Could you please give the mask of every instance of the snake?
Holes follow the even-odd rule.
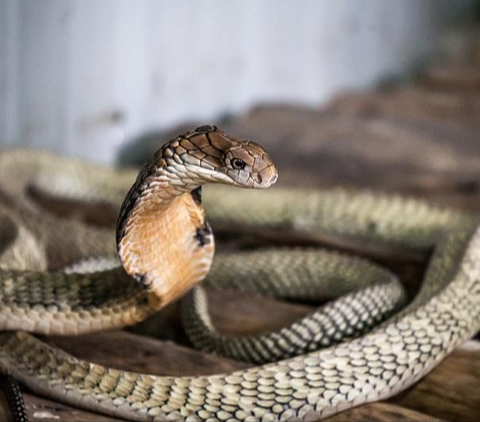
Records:
[[[364,403],[385,399],[403,391],[428,373],[459,344],[476,334],[480,327],[480,232],[478,216],[398,196],[345,190],[313,191],[271,187],[278,179],[278,171],[265,149],[257,143],[232,137],[214,126],[203,126],[179,136],[162,146],[133,181],[131,171],[120,172],[43,154],[28,155],[25,151],[0,155],[0,235],[0,371],[37,393],[75,406],[131,421],[201,420],[276,421],[323,418]],[[136,324],[184,295],[183,314],[193,343],[205,350],[259,364],[227,374],[173,377],[123,371],[81,360],[46,343],[34,334],[79,334]],[[214,255],[215,241],[205,210],[211,223],[281,231],[287,228],[307,233],[323,232],[354,241],[427,250],[432,254],[419,291],[413,299],[407,300],[397,277],[375,264],[334,252],[281,248]],[[237,289],[287,299],[328,301],[311,314],[279,331],[244,337],[229,336],[217,331],[211,319],[203,285]],[[23,193],[26,184],[43,184],[53,193],[115,203],[122,201],[115,233],[60,219],[44,211]],[[79,182],[91,176],[95,183],[85,186]],[[203,185],[216,185],[202,193]]]

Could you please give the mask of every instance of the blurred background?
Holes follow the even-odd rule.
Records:
[[[480,0],[41,0],[0,0],[0,149],[11,147],[42,149],[103,164],[141,166],[166,140],[202,124],[216,124],[234,136],[252,139],[266,147],[280,172],[278,185],[314,188],[339,186],[393,192],[420,197],[438,203],[480,213]],[[479,397],[478,344],[446,365],[413,390],[396,398],[396,406],[357,414],[357,418],[340,415],[343,420],[479,420]],[[58,337],[52,342],[79,357],[131,370],[179,375],[231,371],[231,362],[221,362],[204,355],[120,331],[81,337]],[[284,227],[277,234],[268,230],[242,233],[238,228],[214,226],[219,251],[250,250],[267,245],[328,246],[364,255],[395,271],[411,293],[417,290],[428,259],[417,251],[378,250],[363,242],[353,246]],[[222,332],[245,334],[279,328],[311,311],[312,307],[242,294],[209,292],[213,323]],[[118,208],[70,198],[59,198],[32,185],[26,188],[27,196],[53,215],[79,220],[91,226],[115,228]],[[178,302],[155,317],[135,327],[136,332],[189,346],[179,320]],[[44,420],[97,420],[101,418],[27,394],[27,407]],[[50,269],[59,269],[61,264],[49,256]],[[422,412],[403,414],[402,407]]]
[[[285,179],[314,185],[326,180],[353,183],[367,171],[372,173],[368,183],[383,177],[397,162],[410,162],[406,178],[419,187],[427,187],[433,170],[448,184],[461,159],[463,175],[459,183],[469,189],[480,163],[471,151],[478,138],[480,101],[479,34],[477,27],[480,11],[478,0],[334,0],[230,0],[179,1],[129,0],[0,0],[0,145],[41,148],[102,163],[140,164],[168,137],[198,124],[215,123],[239,136],[247,136],[265,144],[285,165]],[[385,177],[396,178],[399,174],[391,171]]]

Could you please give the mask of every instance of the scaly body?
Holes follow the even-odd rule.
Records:
[[[211,220],[273,229],[288,226],[300,230],[319,231],[398,246],[435,249],[420,292],[408,306],[367,334],[351,339],[365,331],[367,321],[384,319],[403,299],[396,280],[388,278],[380,269],[333,254],[326,257],[337,273],[354,282],[364,276],[374,279],[364,291],[357,292],[278,334],[261,336],[239,344],[218,336],[209,322],[200,292],[194,293],[189,306],[199,318],[193,332],[207,348],[222,342],[225,352],[255,361],[279,358],[282,347],[287,356],[313,349],[302,355],[231,374],[200,377],[165,377],[114,370],[76,359],[23,332],[0,333],[0,368],[37,392],[74,405],[132,420],[228,420],[281,420],[325,416],[362,403],[386,398],[408,387],[434,367],[454,347],[474,334],[480,327],[480,235],[477,218],[402,198],[338,192],[303,193],[281,190],[247,194],[221,189],[206,194],[204,203]],[[2,206],[2,221],[11,233],[0,262],[1,328],[48,333],[78,333],[131,324],[148,316],[198,283],[209,271],[213,250],[213,238],[203,212],[198,188],[205,183],[220,183],[248,187],[267,187],[276,180],[276,170],[263,149],[255,144],[236,140],[213,127],[204,127],[169,142],[142,171],[127,197],[118,222],[117,245],[123,267],[90,274],[46,273],[46,245],[56,244],[45,228],[55,229],[52,219],[22,197],[17,208],[11,204]],[[266,265],[275,267],[273,282],[265,281],[263,293],[292,297],[315,294],[315,266],[315,256],[273,251],[267,257],[254,254],[226,257],[214,265],[206,283],[226,283],[225,271],[230,272],[233,286],[243,276],[246,291],[258,284],[244,270],[269,272]],[[13,270],[6,268],[25,252],[29,244],[33,258],[21,258]],[[64,260],[86,257],[86,251],[78,249]],[[28,225],[28,213],[32,213],[42,221]],[[62,237],[63,245],[75,244],[75,238]],[[301,264],[297,274],[287,256]],[[6,196],[15,202],[17,185]],[[242,261],[240,269],[227,260]],[[319,351],[318,347],[337,343],[342,343]],[[37,272],[25,272],[29,266]],[[105,198],[119,198],[107,193]],[[101,192],[93,197],[102,199]]]

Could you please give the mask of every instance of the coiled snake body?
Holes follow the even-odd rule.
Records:
[[[392,312],[405,302],[399,281],[384,270],[358,259],[314,251],[280,250],[218,257],[211,268],[215,241],[202,209],[201,185],[214,183],[262,189],[276,182],[277,170],[262,147],[252,142],[236,140],[215,127],[205,126],[181,136],[164,145],[142,170],[122,205],[117,228],[117,248],[122,266],[81,273],[88,260],[68,271],[47,272],[49,255],[54,254],[56,262],[71,263],[88,256],[113,253],[115,245],[109,233],[53,218],[18,193],[27,176],[8,169],[7,161],[1,163],[0,212],[3,248],[0,252],[0,333],[0,372],[7,373],[36,392],[81,407],[132,420],[295,420],[326,416],[362,403],[386,398],[408,387],[428,372],[459,343],[474,335],[480,326],[480,232],[477,218],[411,200],[362,193],[334,192],[253,191],[248,194],[223,188],[206,192],[204,204],[212,221],[278,229],[286,226],[305,231],[319,230],[355,239],[434,250],[422,287],[414,300],[393,316]],[[165,377],[121,371],[82,361],[48,345],[25,331],[44,334],[75,334],[128,325],[142,320],[199,283],[209,273],[205,283],[222,287],[234,287],[280,297],[325,299],[325,288],[317,287],[318,277],[323,277],[336,294],[351,292],[282,331],[245,338],[230,338],[216,332],[209,318],[203,291],[196,286],[183,304],[192,340],[204,349],[255,362],[274,362],[229,374],[195,377]],[[66,180],[80,180],[88,173],[97,180],[97,188],[82,189],[85,197],[117,202],[132,173],[115,174],[64,160],[62,177],[32,175],[29,182],[37,184],[42,176],[51,191],[67,195]]]

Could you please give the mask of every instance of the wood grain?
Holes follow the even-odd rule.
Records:
[[[129,370],[142,373],[150,373],[158,375],[205,375],[228,372],[247,367],[248,365],[201,352],[167,341],[162,341],[119,330],[72,337],[49,337],[48,342],[54,344],[64,350],[80,358],[120,369]]]
[[[397,405],[425,413],[443,419],[454,421],[459,420],[473,422],[480,420],[480,375],[480,341],[470,341],[456,350],[452,355],[447,358],[422,381],[418,383],[404,394],[391,400]]]
[[[323,420],[330,422],[365,421],[378,422],[438,422],[443,419],[438,419],[429,415],[388,403],[378,402],[380,403],[373,403],[351,409]]]

